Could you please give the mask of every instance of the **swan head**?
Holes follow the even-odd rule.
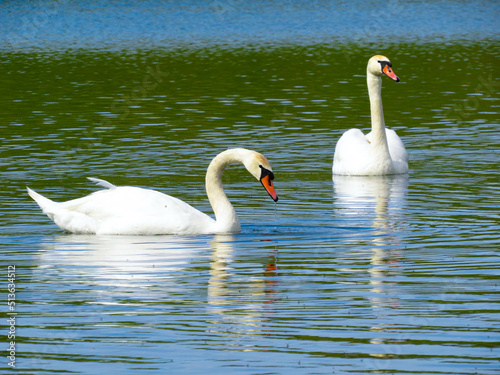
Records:
[[[243,163],[248,171],[258,180],[259,180],[268,193],[275,202],[278,202],[278,197],[273,185],[274,175],[271,166],[269,162],[265,156],[255,151],[251,151],[248,156],[244,158]]]
[[[369,59],[367,68],[367,72],[372,74],[378,77],[385,75],[397,82],[401,82],[399,78],[392,69],[392,64],[388,58],[382,55],[376,55]]]

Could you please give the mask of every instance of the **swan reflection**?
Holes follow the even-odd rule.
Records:
[[[145,288],[162,280],[174,277],[175,273],[190,265],[192,261],[199,253],[207,250],[206,243],[202,241],[186,237],[154,236],[105,236],[83,235],[60,235],[42,245],[42,249],[39,253],[39,271],[41,275],[46,274],[48,269],[57,269],[58,277],[68,277],[78,275],[80,282],[96,285],[129,288]]]
[[[256,270],[252,255],[250,264],[248,264],[249,259],[241,254],[235,259],[233,244],[236,242],[233,235],[217,235],[210,244],[213,250],[210,262],[207,302],[207,312],[211,315],[210,324],[208,328],[209,332],[219,332],[228,338],[233,337],[239,340],[239,335],[253,335],[262,333],[262,329],[272,317],[274,312],[274,302],[276,297],[278,282],[276,277],[278,272],[276,250],[274,249],[262,265],[258,264]],[[241,267],[247,268],[242,272]],[[232,327],[228,333],[228,326]],[[256,255],[262,252],[257,250]]]
[[[274,243],[270,243],[272,250],[259,244],[254,253],[240,254],[235,260],[235,245],[239,241],[232,235],[222,235],[195,237],[169,236],[106,236],[84,235],[60,235],[43,244],[38,254],[37,266],[32,273],[38,283],[53,285],[52,292],[70,291],[76,299],[84,298],[90,321],[94,314],[100,314],[102,305],[118,305],[123,307],[135,305],[144,306],[169,301],[183,313],[199,314],[206,320],[207,330],[227,332],[228,324],[239,326],[237,334],[254,334],[261,331],[274,312],[274,301],[276,297],[277,279],[276,251]],[[199,311],[200,304],[205,306],[208,316]],[[266,256],[262,260],[262,250]]]
[[[402,241],[398,234],[398,228],[404,221],[404,208],[406,204],[406,198],[408,187],[408,175],[396,175],[394,176],[376,176],[372,177],[352,176],[334,176],[333,180],[334,184],[336,203],[339,212],[353,218],[357,222],[362,221],[372,229],[370,266],[368,270],[370,277],[371,293],[371,303],[375,316],[387,315],[388,310],[393,310],[399,303],[397,298],[390,297],[398,295],[395,290],[397,283],[395,279],[398,273],[399,260],[401,256]],[[374,332],[385,332],[389,330],[387,326],[381,325],[370,328]],[[383,335],[370,340],[374,344],[383,344],[386,339]],[[384,358],[386,353],[374,354],[374,357]]]
[[[406,196],[408,185],[408,176],[404,174],[402,175],[378,176],[346,176],[334,175],[333,179],[335,194],[335,203],[338,210],[341,214],[346,215],[356,216],[356,223],[360,219],[369,221],[371,225],[380,230],[384,233],[383,229],[395,223],[402,214],[402,210],[406,204]]]
[[[210,260],[210,268],[209,272],[210,276],[208,283],[208,304],[215,306],[225,304],[227,293],[228,278],[232,270],[230,264],[233,258],[234,249],[232,243],[234,240],[234,235],[216,235],[211,244],[213,251]]]

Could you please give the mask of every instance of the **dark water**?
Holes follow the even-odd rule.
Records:
[[[367,2],[256,2],[247,4],[240,1],[190,2],[44,2],[11,1],[0,4],[0,107],[1,255],[5,322],[8,317],[8,266],[16,266],[16,369],[23,373],[151,373],[346,374],[369,373],[446,374],[495,374],[499,368],[499,316],[500,180],[498,3],[485,1],[443,2]],[[101,177],[114,183],[150,187],[178,197],[207,213],[212,212],[204,191],[204,173],[212,157],[228,147],[247,147],[265,154],[273,166],[279,201],[276,205],[242,167],[230,167],[224,174],[225,187],[241,219],[242,233],[229,236],[160,236],[146,237],[69,235],[60,231],[26,195],[26,185],[55,200],[73,199],[97,190],[85,177]],[[366,130],[370,121],[365,75],[367,59],[377,52],[389,57],[402,83],[382,82],[386,123],[399,133],[411,157],[408,177],[332,178],[331,169],[335,141],[352,126]],[[4,330],[2,371],[9,370],[9,321]]]

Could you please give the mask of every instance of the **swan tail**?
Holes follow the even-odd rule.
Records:
[[[41,195],[28,187],[27,188],[28,193],[31,197],[40,207],[44,213],[46,213],[52,220],[54,213],[54,212],[58,204],[58,203],[55,202]]]
[[[96,233],[96,229],[97,225],[96,220],[84,213],[72,210],[67,205],[68,202],[60,203],[55,202],[41,195],[29,188],[27,188],[29,195],[35,200],[42,210],[57,226],[66,231],[74,233]]]
[[[117,187],[116,186],[102,179],[95,178],[91,177],[87,177],[89,180],[99,185],[109,189],[113,189]]]

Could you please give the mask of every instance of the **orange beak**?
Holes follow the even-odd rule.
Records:
[[[385,75],[397,82],[400,82],[400,80],[398,76],[397,76],[389,65],[385,65],[382,70]]]
[[[260,180],[261,183],[273,200],[276,202],[278,201],[278,197],[273,185],[273,183],[270,177],[272,176],[268,175],[264,175]]]

